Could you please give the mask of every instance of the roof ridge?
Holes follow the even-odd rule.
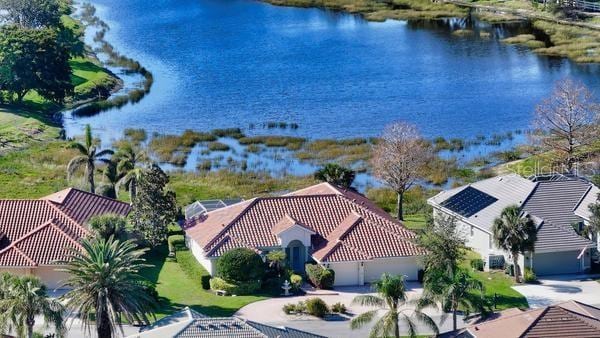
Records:
[[[31,230],[11,243],[10,245],[0,251],[0,254],[12,247],[16,247],[16,243],[17,244],[33,235],[49,225],[55,220],[53,219],[52,219],[48,221]]]
[[[592,190],[593,186],[594,185],[590,183],[587,189],[586,190],[579,199],[572,210],[574,212],[577,210],[588,194]]]
[[[21,250],[18,247],[14,246],[13,249],[15,250],[33,265],[36,266],[38,265],[32,258],[27,255]]]
[[[578,302],[574,300],[570,300],[564,302],[552,305],[551,307],[554,307],[559,308],[572,314],[585,317],[595,321],[599,323],[600,326],[600,319],[595,317],[580,305],[584,305],[592,307],[598,309],[596,307]],[[562,306],[560,305],[570,303],[576,304],[578,308],[584,312],[584,313],[575,312],[575,311],[569,309]]]
[[[76,221],[70,216],[62,210],[55,205],[54,204],[54,203],[48,200],[44,200],[45,202],[62,215],[68,220],[74,224],[78,227],[81,228],[86,235],[90,235],[91,233],[90,231]]]
[[[213,237],[204,247],[203,249],[207,248],[211,245],[221,236],[228,230],[244,215],[245,215],[249,208],[253,206],[258,202],[260,198],[256,198],[249,200],[249,204],[248,205],[244,207],[244,209],[240,211],[236,217],[231,220],[228,224],[223,226],[221,230],[216,234]],[[229,233],[226,234],[229,235]],[[218,209],[221,210],[223,209]]]
[[[596,318],[579,313],[573,311],[557,305],[553,305],[547,308],[551,308],[556,309],[563,312],[566,312],[570,317],[586,326],[591,328],[598,329],[598,327],[595,327],[588,322],[579,317],[581,317],[598,322],[598,323],[600,327],[600,321]]]
[[[83,247],[78,241],[73,238],[65,231],[58,225],[53,222],[51,222],[50,225],[56,229],[59,230],[57,231],[69,240],[69,241],[78,247],[78,248],[83,249]]]

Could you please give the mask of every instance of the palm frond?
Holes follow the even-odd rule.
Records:
[[[70,180],[73,176],[77,170],[78,170],[84,165],[87,163],[87,157],[83,155],[79,155],[81,156],[77,156],[70,160],[70,161],[67,165],[67,179]]]
[[[384,299],[380,297],[372,295],[361,295],[357,296],[353,299],[352,304],[355,304],[363,306],[374,306],[383,307],[385,303]]]
[[[352,319],[350,323],[350,326],[352,330],[358,329],[362,327],[368,323],[370,323],[377,314],[377,310],[372,310],[361,314],[358,316]]]

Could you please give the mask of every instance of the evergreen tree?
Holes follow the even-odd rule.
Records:
[[[176,220],[178,212],[176,204],[175,193],[166,189],[169,179],[168,175],[161,170],[157,165],[151,165],[148,169],[144,170],[137,185],[137,193],[133,201],[132,221],[135,231],[139,232],[145,240],[153,246],[162,243],[167,237],[168,225]]]

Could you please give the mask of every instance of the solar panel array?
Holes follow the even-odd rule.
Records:
[[[469,217],[484,209],[498,200],[498,199],[479,190],[469,186],[440,204],[446,208],[465,217]]]

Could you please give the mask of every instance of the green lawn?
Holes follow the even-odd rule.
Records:
[[[411,215],[405,215],[404,218],[404,222],[403,220],[404,225],[410,229],[415,230],[420,230],[424,229],[427,223],[427,216],[423,214],[413,214]]]
[[[505,274],[503,270],[493,270],[488,272],[474,271],[472,272],[473,276],[483,283],[485,290],[485,295],[491,299],[496,299],[496,305],[495,310],[502,310],[515,307],[525,309],[529,307],[526,298],[511,287],[514,283],[514,279]],[[479,258],[479,255],[471,251],[467,252],[467,258],[463,266],[468,269],[473,270],[470,266],[470,259]]]
[[[161,318],[187,306],[197,311],[210,316],[231,316],[240,308],[250,303],[269,298],[269,295],[243,296],[217,296],[209,290],[202,289],[200,278],[192,279],[182,268],[183,264],[167,260],[168,248],[164,245],[156,248],[146,256],[149,264],[153,263],[154,267],[145,269],[141,274],[156,284],[156,288],[161,299],[157,317]],[[188,250],[177,252],[178,260],[190,258],[186,261],[195,263],[194,270],[199,270],[204,274],[208,274],[196,261]],[[193,257],[185,257],[187,255]]]

